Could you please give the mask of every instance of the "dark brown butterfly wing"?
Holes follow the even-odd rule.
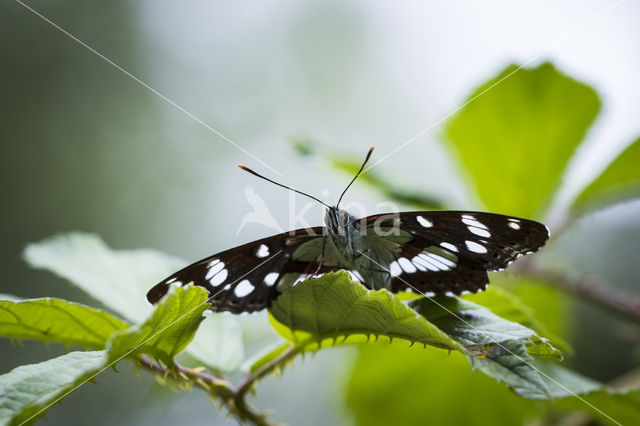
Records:
[[[306,256],[304,261],[293,255],[301,245],[314,239],[322,239],[323,226],[287,232],[248,243],[219,253],[196,262],[175,273],[152,288],[147,294],[147,299],[152,303],[158,302],[167,292],[171,285],[187,285],[191,283],[206,288],[209,292],[212,311],[229,311],[235,313],[257,311],[269,306],[279,293],[277,289],[278,284],[285,274],[298,274],[303,275],[315,272],[318,267],[317,259],[320,255],[319,251],[316,256]],[[328,271],[326,267],[319,272]]]
[[[440,211],[426,212],[422,211],[370,216],[366,218],[367,238],[386,238],[376,236],[375,227],[390,228],[394,226],[409,234],[410,238],[387,253],[377,255],[377,259],[394,259],[383,266],[392,274],[391,290],[395,292],[411,289],[420,293],[430,293],[441,294],[448,292],[459,294],[465,291],[475,292],[485,288],[489,281],[487,271],[494,271],[503,269],[520,256],[536,251],[543,246],[549,237],[549,231],[543,224],[530,220],[490,213],[459,211]]]

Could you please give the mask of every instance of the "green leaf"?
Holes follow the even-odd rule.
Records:
[[[516,392],[528,398],[547,398],[549,394],[547,387],[532,363],[533,359],[529,355],[527,346],[531,347],[531,352],[540,355],[550,355],[561,357],[560,353],[547,342],[536,335],[534,331],[514,322],[508,321],[497,316],[486,308],[456,297],[441,296],[434,298],[425,298],[411,302],[410,306],[443,331],[472,351],[476,351],[475,356],[469,356],[469,360],[474,367],[499,380],[504,382]]]
[[[611,163],[592,183],[588,185],[576,199],[573,205],[573,210],[584,210],[640,196],[640,138],[638,138]]]
[[[498,343],[512,340],[520,342],[525,342],[531,345],[541,345],[550,348],[550,353],[561,359],[561,354],[546,341],[542,339],[532,330],[518,323],[504,319],[494,314],[487,308],[457,297],[442,296],[431,298],[422,298],[410,302],[410,306],[433,324],[466,347],[472,347],[481,350],[484,345],[492,346]]]
[[[561,181],[569,160],[599,112],[600,102],[598,95],[592,88],[571,78],[560,72],[550,63],[545,63],[535,68],[517,70],[516,65],[510,65],[497,76],[481,86],[469,97],[469,102],[447,124],[445,134],[470,177],[480,198],[489,210],[524,217],[539,217],[544,213]]]
[[[0,300],[0,336],[18,339],[33,339],[48,342],[57,342],[65,344],[75,344],[99,349],[103,349],[112,333],[118,330],[126,329],[130,326],[105,312],[82,305],[58,299],[44,298],[16,302],[4,300]]]
[[[134,356],[140,353],[146,353],[162,361],[167,365],[171,365],[174,357],[183,350],[192,340],[200,323],[204,319],[203,314],[210,306],[206,289],[196,286],[191,285],[183,287],[171,287],[169,294],[158,303],[151,316],[144,323],[116,333],[113,337],[108,346],[110,361],[126,356]]]
[[[95,352],[74,352],[37,364],[20,366],[0,377],[0,425],[16,425],[25,422],[31,423],[44,414],[46,406],[52,403],[104,367],[107,358],[104,350]]]
[[[24,253],[25,260],[34,267],[48,270],[66,279],[102,303],[111,310],[133,323],[142,321],[151,313],[152,307],[146,300],[146,293],[154,285],[185,265],[184,261],[153,250],[144,249],[115,251],[109,248],[97,235],[77,232],[55,236],[38,243],[28,245]]]
[[[286,339],[295,343],[297,347],[322,346],[323,341],[330,340],[334,342],[339,338],[346,338],[340,343],[351,343],[367,341],[370,335],[402,339],[442,348],[465,351],[462,346],[408,307],[386,290],[369,291],[360,284],[352,281],[346,272],[340,271],[303,281],[283,291],[270,308],[272,323],[277,332]]]
[[[144,249],[115,251],[111,249],[96,235],[76,232],[52,237],[41,242],[28,245],[24,254],[26,260],[31,266],[48,270],[64,278],[104,304],[107,308],[133,323],[141,323],[151,314],[153,307],[147,302],[146,293],[155,284],[181,268],[187,263],[182,260],[153,250]],[[237,321],[234,317],[219,315],[212,315],[201,328],[190,346],[186,350],[189,354],[203,364],[220,371],[230,371],[236,369],[244,356],[242,338]]]

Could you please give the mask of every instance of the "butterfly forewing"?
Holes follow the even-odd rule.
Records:
[[[490,213],[458,211],[437,211],[433,212],[408,212],[391,215],[374,215],[366,218],[367,238],[372,241],[376,238],[389,238],[376,236],[376,228],[388,229],[394,227],[404,234],[412,235],[409,241],[391,248],[385,253],[372,253],[379,259],[388,259],[385,265],[392,278],[389,288],[394,292],[409,289],[422,293],[442,294],[448,292],[459,294],[464,291],[475,292],[485,288],[489,281],[487,272],[503,269],[520,256],[536,251],[545,244],[549,236],[548,229],[543,225],[535,221]]]
[[[207,289],[210,296],[211,309],[215,311],[229,311],[235,313],[257,311],[269,306],[279,293],[277,287],[284,275],[291,274],[306,274],[318,268],[317,258],[321,255],[319,250],[315,256],[311,254],[304,259],[298,259],[294,254],[301,245],[314,239],[322,239],[322,227],[287,232],[259,240],[225,251],[201,260],[175,273],[152,288],[147,295],[147,299],[152,303],[159,301],[167,292],[171,285],[187,285],[192,283]]]

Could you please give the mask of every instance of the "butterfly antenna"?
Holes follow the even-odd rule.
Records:
[[[356,175],[353,178],[344,190],[339,199],[337,205],[336,203],[336,207],[337,209],[343,197],[349,188],[360,174],[361,174],[372,153],[376,146],[372,146],[369,150],[363,163]]]
[[[277,182],[270,179],[264,176],[241,164],[237,164],[239,168],[260,178],[265,180],[276,185],[292,191],[310,198],[322,204],[328,208],[332,208],[331,207],[319,199],[308,194],[295,189]]]

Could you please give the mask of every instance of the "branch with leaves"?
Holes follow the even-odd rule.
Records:
[[[570,346],[548,330],[546,317],[533,315],[536,299],[523,299],[509,289],[492,286],[485,292],[461,297],[418,298],[407,300],[384,291],[369,291],[341,272],[306,281],[286,290],[270,309],[269,320],[282,339],[281,344],[245,368],[241,325],[232,315],[207,314],[207,291],[193,287],[174,290],[154,308],[144,302],[147,288],[184,266],[183,261],[152,250],[112,251],[96,236],[75,233],[62,235],[28,247],[24,256],[31,265],[55,272],[100,301],[108,310],[100,310],[58,299],[0,300],[0,336],[18,340],[31,339],[95,349],[75,351],[41,363],[21,366],[0,376],[0,425],[33,421],[46,412],[53,404],[120,361],[130,360],[161,379],[160,383],[202,388],[241,421],[266,426],[267,418],[246,400],[262,378],[292,362],[298,355],[339,345],[358,344],[358,355],[351,369],[346,395],[358,424],[421,423],[425,417],[446,424],[454,414],[446,404],[424,404],[425,399],[475,400],[473,421],[480,424],[503,419],[506,424],[522,423],[536,416],[544,422],[545,416],[580,410],[604,422],[633,424],[639,416],[639,389],[612,389],[560,366],[560,350]],[[600,109],[600,101],[595,90],[557,71],[550,63],[529,70],[510,66],[470,94],[470,101],[447,124],[444,134],[480,199],[489,210],[524,217],[544,217],[568,163]],[[640,195],[640,138],[622,153],[576,197],[565,216],[574,219],[597,208]],[[533,274],[569,292],[598,303],[638,321],[637,296],[623,294],[593,281],[577,280],[541,266],[523,263],[514,272]],[[422,191],[399,186],[377,171],[363,174],[364,181],[391,200],[422,209],[447,207],[447,202]],[[355,166],[341,155],[326,155],[335,167],[346,171]],[[230,372],[244,372],[236,386],[223,379]],[[504,408],[499,417],[492,411],[483,418],[482,407]],[[573,111],[559,121],[556,111]],[[385,389],[384,404],[380,404],[380,389]],[[545,173],[531,173],[531,164]],[[439,408],[446,417],[438,419]]]

